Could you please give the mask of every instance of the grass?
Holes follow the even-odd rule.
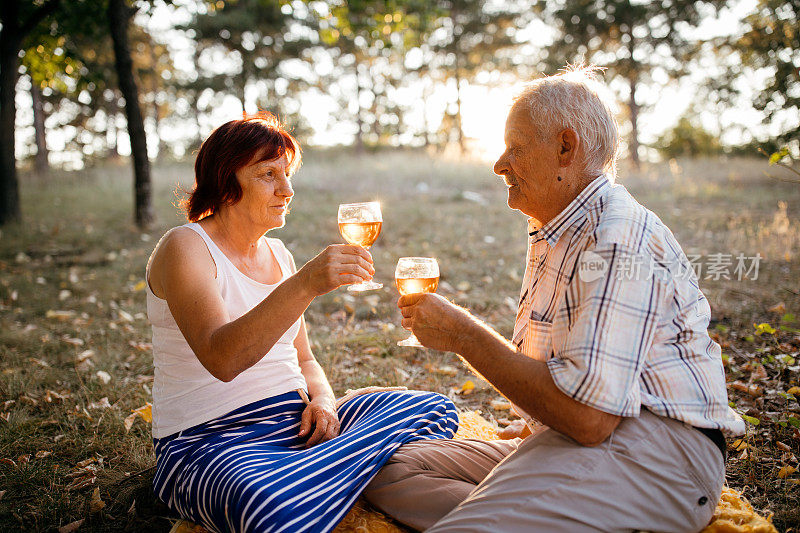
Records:
[[[190,163],[156,167],[153,194],[159,225],[146,235],[132,227],[132,181],[129,167],[104,167],[42,179],[23,175],[23,225],[3,227],[0,243],[0,467],[0,530],[48,531],[83,518],[82,531],[139,530],[167,531],[170,525],[165,509],[155,501],[149,486],[154,462],[148,424],[138,418],[126,433],[124,418],[151,398],[152,358],[142,283],[146,259],[163,231],[183,222],[173,205],[175,185],[190,185]],[[525,218],[505,207],[505,190],[486,162],[437,158],[418,152],[382,152],[358,158],[346,153],[310,151],[295,181],[296,196],[286,227],[275,231],[302,264],[331,242],[340,242],[335,217],[340,202],[378,199],[383,202],[384,230],[373,249],[378,277],[387,288],[355,297],[340,289],[316,300],[307,312],[313,346],[337,393],[365,385],[402,385],[448,393],[460,407],[482,410],[485,416],[501,420],[510,414],[489,407],[499,396],[488,384],[473,377],[454,355],[397,347],[394,342],[403,337],[392,280],[395,261],[402,255],[436,255],[443,274],[439,292],[467,307],[507,336],[511,333],[525,254]],[[765,178],[766,164],[756,160],[674,162],[649,166],[636,173],[622,169],[619,181],[668,224],[688,253],[763,255],[757,280],[700,280],[713,308],[712,334],[723,346],[732,403],[759,425],[749,425],[747,437],[729,452],[728,483],[747,495],[758,509],[772,513],[779,530],[797,531],[800,526],[798,473],[778,477],[782,467],[797,467],[800,445],[800,407],[788,390],[798,383],[800,316],[800,187]],[[468,378],[476,382],[475,392],[466,396],[455,393]],[[753,324],[769,323],[776,331],[757,335]],[[91,497],[95,489],[104,507]]]

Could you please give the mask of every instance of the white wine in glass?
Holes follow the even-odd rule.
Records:
[[[401,295],[424,293],[433,293],[437,290],[440,274],[438,264],[435,258],[421,257],[403,257],[398,260],[395,275],[396,285]],[[398,342],[398,346],[424,347],[412,333],[410,337]]]
[[[361,203],[341,204],[338,210],[338,223],[340,232],[345,241],[352,245],[360,246],[369,249],[380,233],[382,225],[382,216],[379,202],[365,202]],[[372,281],[365,281],[348,286],[348,291],[362,291],[382,288],[383,284]]]

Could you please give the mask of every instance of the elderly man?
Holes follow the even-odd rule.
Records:
[[[625,531],[698,531],[710,521],[724,479],[725,433],[741,434],[744,422],[729,408],[719,346],[707,336],[710,310],[686,257],[669,229],[620,185],[613,184],[619,129],[589,69],[577,69],[533,82],[516,100],[506,122],[506,149],[493,168],[508,186],[508,206],[529,216],[529,252],[512,341],[508,341],[465,310],[434,294],[407,295],[398,300],[404,323],[426,347],[456,353],[518,407],[522,417],[545,425],[524,440],[500,442],[458,441],[421,442],[403,446],[365,492],[370,501],[412,527],[436,532]]]

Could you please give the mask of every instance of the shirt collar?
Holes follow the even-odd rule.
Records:
[[[555,217],[547,223],[541,226],[535,218],[530,218],[528,222],[529,235],[544,238],[553,248],[566,230],[580,222],[586,217],[589,210],[611,185],[607,176],[603,174],[594,180],[563,210]]]

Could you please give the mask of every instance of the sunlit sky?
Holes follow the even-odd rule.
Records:
[[[464,134],[485,151],[479,157],[492,158],[502,152],[504,123],[513,98],[523,88],[525,80],[504,84],[482,85],[480,76],[476,81],[461,87]],[[705,72],[695,72],[679,81],[660,80],[659,87],[641,85],[636,100],[647,106],[640,116],[640,141],[644,144],[653,141],[689,109],[696,95],[697,87],[703,80]],[[333,117],[338,105],[332,97],[315,90],[300,95],[300,111],[315,131],[308,142],[318,145],[350,144],[354,135],[354,124],[346,121],[335,121]],[[762,123],[762,115],[749,107],[727,110],[719,114],[704,110],[698,117],[708,130],[723,133],[723,142],[735,144],[749,140],[749,135],[761,136],[777,133]],[[170,7],[157,7],[154,16],[137,20],[145,24],[157,40],[168,43],[177,69],[191,70],[192,41],[171,28],[187,21],[187,15]],[[410,106],[405,119],[415,124],[421,124],[426,115],[431,124],[438,125],[446,106],[455,100],[455,83],[437,86],[432,95],[423,98],[419,82],[394,93],[398,103]],[[729,3],[716,19],[708,19],[696,30],[696,36],[705,38],[729,34],[736,29],[738,20],[753,9],[757,0],[741,0]],[[209,129],[241,115],[243,106],[234,95],[229,95],[201,121]],[[26,92],[21,91],[18,97],[18,136],[32,135],[30,101]],[[522,32],[531,46],[540,47],[552,41],[553,32],[538,20]],[[754,94],[764,76],[760,79],[739,80],[746,102],[748,94]],[[170,130],[167,119],[160,135],[167,140],[179,137],[182,132]],[[63,143],[57,132],[48,132],[48,143],[54,151]],[[253,103],[248,112],[252,112],[258,91],[258,87],[250,87],[246,98]],[[124,134],[120,139],[120,152],[127,156],[130,149]],[[149,145],[155,146],[154,133],[151,127]]]

